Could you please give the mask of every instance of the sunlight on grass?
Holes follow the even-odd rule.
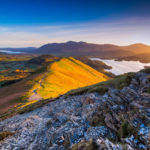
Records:
[[[22,108],[26,106],[30,105],[38,101],[36,100],[31,100],[33,101],[29,101],[19,106],[16,106],[17,109]]]
[[[52,98],[56,98],[56,97],[65,93],[73,89],[90,85],[100,82],[108,80],[108,77],[105,75],[99,72],[79,61],[71,57],[67,58],[63,58],[60,60],[50,65],[48,69],[49,71],[43,78],[41,81],[42,82],[37,84],[31,89],[33,90],[37,89],[36,91],[43,99]]]

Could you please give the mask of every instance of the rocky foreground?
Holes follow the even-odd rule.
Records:
[[[1,133],[5,133],[7,135],[6,138],[1,138],[0,145],[0,150],[62,150],[66,149],[75,150],[124,150],[146,150],[150,149],[150,79],[150,73],[138,72],[133,78],[129,86],[125,87],[122,89],[117,89],[111,88],[103,95],[96,93],[91,93],[73,96],[70,96],[66,98],[63,96],[53,102],[51,102],[40,108],[35,109],[34,111],[15,116],[4,121],[0,122],[0,129]]]

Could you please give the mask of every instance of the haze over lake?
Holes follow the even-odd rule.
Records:
[[[115,74],[116,75],[118,75],[129,72],[136,72],[142,69],[144,69],[145,66],[150,66],[150,63],[142,63],[138,61],[115,61],[114,59],[110,60],[97,58],[91,58],[89,59],[94,60],[101,61],[110,66],[112,66],[112,69],[108,70],[105,71],[109,71]]]
[[[12,54],[20,54],[25,52],[14,51],[4,50],[0,50],[1,53]]]

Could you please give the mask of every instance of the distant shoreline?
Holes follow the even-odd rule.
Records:
[[[133,61],[119,60],[120,61],[113,59],[106,59],[94,58],[90,58],[90,60],[98,61],[102,61],[103,62],[107,65],[108,65],[112,67],[112,69],[105,69],[105,71],[107,71],[111,72],[116,75],[119,75],[125,73],[132,72],[136,72],[140,70],[145,68],[146,67],[150,67],[150,63],[143,63],[139,61]]]

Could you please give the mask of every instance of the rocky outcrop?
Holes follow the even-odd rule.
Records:
[[[121,89],[109,88],[103,96],[97,93],[91,93],[73,96],[68,96],[67,98],[63,96],[53,102],[51,102],[40,108],[35,109],[34,111],[15,116],[6,120],[0,122],[0,131],[14,133],[0,141],[0,149],[5,150],[36,150],[62,150],[67,149],[78,150],[76,149],[84,150],[88,150],[96,149],[100,150],[104,149],[109,150],[122,150],[126,149],[131,150],[146,150],[150,149],[150,96],[149,92],[150,84],[150,72],[140,72],[135,75],[131,81],[130,85]]]

